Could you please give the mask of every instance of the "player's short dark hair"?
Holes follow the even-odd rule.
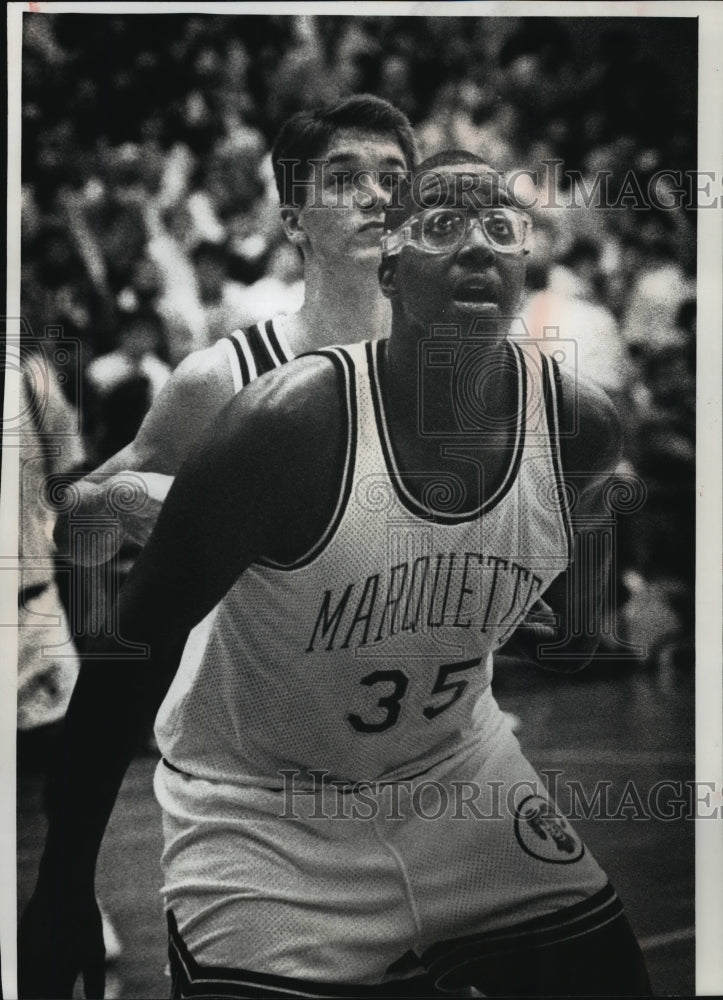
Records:
[[[432,155],[421,162],[414,168],[414,174],[419,175],[432,170],[439,166],[452,166],[469,163],[472,163],[489,166],[489,161],[483,157],[479,155],[463,149],[447,149]]]
[[[406,160],[407,167],[411,169],[416,159],[416,144],[411,125],[403,113],[387,101],[370,94],[359,94],[331,104],[298,112],[288,119],[281,128],[272,147],[272,162],[277,189],[281,205],[303,205],[306,189],[297,182],[308,179],[312,169],[309,161],[318,157],[329,145],[337,131],[344,128],[354,128],[373,132],[390,133],[398,142]]]
[[[414,194],[418,181],[426,174],[433,174],[441,167],[450,167],[466,164],[477,164],[488,167],[491,171],[495,170],[484,157],[466,150],[455,148],[441,151],[427,158],[415,166],[409,178],[403,180],[400,185],[398,195],[386,209],[384,225],[385,230],[391,231],[397,228],[411,215],[423,207],[417,204]]]

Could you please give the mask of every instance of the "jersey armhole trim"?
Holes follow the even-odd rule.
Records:
[[[560,431],[562,411],[561,373],[557,361],[541,352],[543,383],[543,391],[552,463],[555,477],[560,509],[567,541],[568,553],[568,566],[572,561],[574,550],[570,500],[561,462]]]
[[[238,391],[254,379],[257,375],[256,366],[247,342],[245,332],[240,329],[236,329],[224,339],[229,341],[234,351],[234,359],[236,363],[232,365],[232,369],[236,391]]]
[[[226,336],[221,339],[221,343],[226,352],[230,370],[232,377],[234,394],[238,393],[244,384],[239,361],[235,348],[230,336]]]
[[[290,347],[286,338],[281,330],[276,328],[272,319],[268,319],[264,325],[265,338],[269,346],[269,351],[277,356],[279,365],[294,359],[294,354]]]
[[[354,362],[347,352],[339,348],[329,348],[315,351],[310,354],[326,357],[333,363],[337,371],[344,402],[342,416],[346,424],[345,431],[346,445],[338,497],[332,518],[318,541],[303,555],[297,560],[288,564],[261,557],[256,560],[256,565],[286,572],[304,568],[317,558],[330,543],[340,524],[346,510],[352,486],[357,444],[357,406]]]

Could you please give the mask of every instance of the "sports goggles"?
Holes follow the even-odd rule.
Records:
[[[426,209],[410,217],[397,229],[383,236],[381,242],[382,254],[388,256],[399,253],[404,246],[412,245],[428,253],[446,253],[458,250],[474,226],[478,227],[488,245],[500,254],[515,254],[527,249],[532,228],[532,220],[528,214],[518,209],[505,206],[496,206],[473,210],[465,208],[446,207]]]

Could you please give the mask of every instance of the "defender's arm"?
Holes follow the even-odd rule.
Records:
[[[53,538],[61,555],[70,552],[71,517],[81,517],[92,523],[93,519],[106,519],[111,512],[118,516],[120,525],[119,542],[125,537],[139,544],[146,544],[174,476],[187,456],[191,453],[208,425],[234,394],[233,379],[224,347],[218,344],[188,356],[176,368],[146,416],[134,441],[73,486],[78,499],[72,509],[58,513]],[[144,501],[134,509],[114,501],[124,492]],[[91,558],[111,558],[116,552],[94,550]]]

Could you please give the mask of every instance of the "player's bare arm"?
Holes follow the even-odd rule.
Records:
[[[330,520],[338,487],[335,476],[344,442],[344,424],[336,373],[329,359],[309,357],[259,379],[231,401],[203,437],[177,476],[152,535],[130,574],[119,599],[118,636],[99,640],[91,658],[83,664],[68,712],[65,729],[65,753],[51,784],[49,832],[36,891],[22,922],[19,946],[21,997],[48,996],[70,996],[76,976],[83,970],[90,996],[102,989],[103,963],[102,932],[93,889],[96,858],[123,776],[175,673],[188,632],[214,607],[242,572],[261,555],[286,563],[303,554],[318,540]],[[149,651],[144,658],[128,658],[126,642],[143,643]],[[314,494],[314,505],[302,501]]]
[[[599,561],[592,577],[588,574],[582,587],[576,573],[576,560],[580,560],[580,552],[572,550],[570,567],[553,582],[540,601],[534,605],[528,618],[496,656],[497,664],[527,659],[546,669],[562,672],[575,672],[589,664],[599,644],[604,599],[610,573],[610,553]],[[560,442],[562,473],[572,501],[571,518],[576,547],[604,510],[603,492],[620,459],[623,433],[613,404],[605,393],[591,382],[564,368],[560,368],[563,429],[577,427],[577,434],[562,436]],[[570,622],[583,620],[595,622],[598,628],[588,634],[577,634],[571,639]],[[563,659],[542,648],[566,640]]]
[[[114,508],[112,502],[113,493],[126,482],[134,492],[140,486],[147,493],[145,503],[136,510],[115,511],[121,519],[121,534],[140,544],[147,541],[169,488],[171,479],[202,436],[205,429],[234,393],[233,378],[223,346],[217,345],[191,354],[179,364],[146,416],[134,440],[75,485],[78,501],[71,514],[85,518],[106,517]],[[54,535],[60,553],[69,552],[70,511],[58,513]],[[107,552],[109,558],[115,553]]]

